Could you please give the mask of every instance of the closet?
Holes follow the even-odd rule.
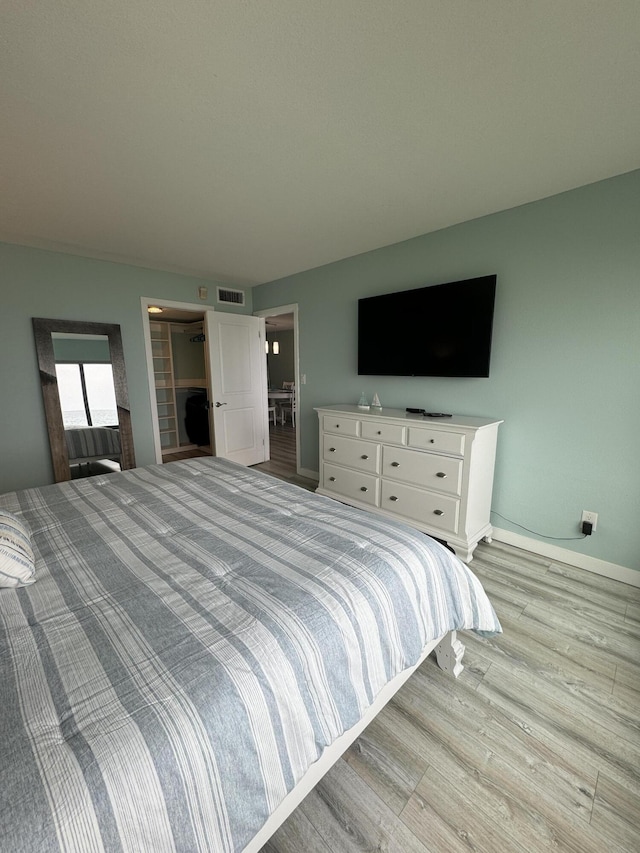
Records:
[[[156,320],[150,324],[155,389],[162,455],[198,447],[210,449],[207,391],[208,386],[202,321],[184,323]]]

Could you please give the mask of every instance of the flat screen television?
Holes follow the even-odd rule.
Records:
[[[358,301],[358,375],[456,377],[489,377],[496,280],[496,274],[471,279],[364,298]]]

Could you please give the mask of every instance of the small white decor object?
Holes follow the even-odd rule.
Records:
[[[376,409],[381,409],[382,407],[378,394],[375,391],[374,396],[371,404],[371,408]]]
[[[16,588],[30,584],[35,581],[35,574],[34,557],[29,533],[22,521],[10,512],[0,509],[0,587]]]
[[[358,408],[366,410],[370,410],[370,406],[367,400],[367,398],[364,392],[362,392],[358,403]]]

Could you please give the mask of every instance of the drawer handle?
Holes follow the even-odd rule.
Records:
[[[337,479],[333,476],[331,476],[330,478],[329,476],[329,481],[332,482],[333,482]]]
[[[391,496],[390,496],[389,500],[394,502],[398,501],[398,497],[394,495],[393,495]]]
[[[340,428],[340,424],[336,424],[335,428],[338,429],[336,428]]]
[[[441,510],[439,509],[435,509],[437,510],[434,510],[434,514],[438,516],[441,516],[445,513]]]
[[[380,431],[379,429],[377,432],[378,435],[381,435],[382,433],[381,429]]]
[[[429,441],[429,443],[435,443],[435,439],[433,438],[432,437]]]
[[[336,448],[334,447],[330,447],[329,450],[329,452],[335,452],[336,450]]]
[[[361,459],[366,460],[370,457],[369,456],[365,454],[361,456]]]
[[[394,462],[391,463],[391,467],[395,467],[396,468],[400,467],[400,463],[394,461]]]
[[[365,492],[369,491],[368,490],[368,487],[362,486],[361,488],[360,486],[360,491]]]
[[[439,478],[443,479],[447,477],[447,474],[443,472],[439,472],[435,475]]]

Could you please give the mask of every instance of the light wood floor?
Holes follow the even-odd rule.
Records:
[[[454,681],[429,658],[263,849],[265,853],[354,853],[364,851],[420,853],[572,851],[576,853],[636,853],[640,850],[640,589],[495,543],[478,547],[472,567],[481,579],[503,624],[504,634],[488,641],[466,633],[460,635],[466,646],[465,671]]]
[[[310,490],[315,490],[317,482],[297,475],[296,452],[296,435],[295,428],[289,423],[281,424],[276,425],[270,424],[269,432],[270,446],[270,461],[252,467],[277,477],[294,483]]]
[[[180,450],[170,453],[163,454],[162,461],[164,463],[206,456],[210,456],[211,454],[209,449],[194,448],[189,450],[180,451]]]

